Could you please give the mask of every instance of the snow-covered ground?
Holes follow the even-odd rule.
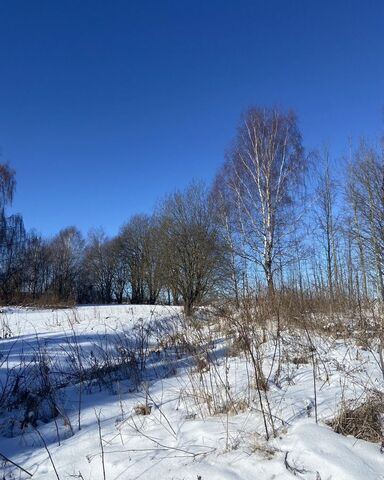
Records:
[[[85,480],[172,479],[176,480],[275,479],[300,478],[318,480],[384,480],[384,455],[380,451],[380,445],[337,434],[326,423],[336,416],[341,400],[361,397],[365,391],[383,391],[383,377],[376,356],[350,340],[342,340],[313,334],[311,341],[316,347],[315,385],[308,341],[301,332],[284,332],[280,348],[282,361],[279,379],[275,381],[276,347],[272,337],[262,346],[263,369],[269,380],[269,387],[263,405],[270,412],[268,428],[272,432],[272,421],[276,434],[266,441],[258,393],[255,387],[249,361],[242,355],[227,355],[226,345],[216,327],[210,332],[209,363],[198,368],[192,350],[177,345],[177,339],[186,334],[181,309],[174,307],[150,306],[90,306],[64,310],[4,309],[0,315],[0,420],[0,452],[27,472],[0,458],[0,478],[7,480],[33,478],[41,480],[80,478]],[[318,425],[314,419],[317,405]],[[204,341],[197,335],[195,343]],[[14,397],[20,403],[11,404]]]

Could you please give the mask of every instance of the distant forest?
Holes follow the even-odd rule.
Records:
[[[85,238],[75,226],[65,227],[51,240],[26,230],[21,215],[7,215],[7,208],[12,202],[16,184],[15,173],[8,164],[0,165],[0,296],[3,304],[47,305],[130,303],[161,303],[183,305],[188,316],[197,305],[206,305],[223,298],[236,304],[250,296],[273,296],[317,308],[361,308],[367,301],[384,300],[384,157],[381,148],[363,141],[350,154],[341,174],[335,174],[335,161],[328,150],[305,152],[295,112],[280,109],[251,107],[242,115],[229,150],[213,184],[208,187],[194,181],[184,190],[171,193],[159,204],[151,215],[136,214],[122,226],[117,236],[110,238],[101,230],[93,231]]]

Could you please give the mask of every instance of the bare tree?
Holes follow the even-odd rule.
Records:
[[[0,164],[0,208],[3,209],[8,203],[12,203],[14,194],[16,188],[16,184],[15,171],[7,164]]]
[[[50,251],[51,271],[51,283],[50,288],[52,293],[57,299],[62,301],[77,300],[78,285],[78,281],[80,277],[84,250],[84,241],[80,232],[74,227],[69,227],[60,231],[58,235],[51,241],[49,247]]]
[[[87,292],[83,292],[90,297],[94,302],[107,304],[112,302],[113,292],[113,286],[115,274],[115,265],[111,242],[102,230],[95,230],[90,233],[84,255],[82,282],[87,286]]]
[[[27,236],[25,251],[23,259],[23,292],[33,301],[34,301],[41,297],[49,289],[50,269],[50,259],[47,241],[40,236],[33,232]]]
[[[113,286],[112,286],[114,298],[118,304],[122,304],[127,293],[127,288],[129,284],[129,265],[126,261],[125,252],[124,242],[121,236],[117,236],[110,241],[109,251],[113,258],[114,271]]]
[[[229,295],[234,298],[236,307],[240,305],[241,289],[242,278],[244,273],[243,262],[241,255],[242,250],[241,239],[236,229],[236,221],[233,216],[236,210],[231,203],[231,196],[228,192],[226,183],[220,174],[216,176],[211,195],[211,200],[213,203],[217,225],[220,231],[220,235],[228,252],[228,271],[227,271],[229,290]]]
[[[316,195],[316,221],[318,229],[320,233],[320,241],[324,250],[325,254],[327,277],[327,285],[332,303],[335,299],[335,287],[338,282],[338,263],[337,259],[335,215],[334,211],[336,199],[336,185],[331,175],[329,163],[329,150],[325,149],[323,162],[325,163],[324,172],[320,174]]]
[[[349,165],[349,178],[347,186],[347,198],[351,206],[353,222],[351,222],[351,232],[360,250],[360,261],[365,263],[366,258],[369,262],[377,294],[377,298],[384,303],[384,164],[379,152],[373,148],[362,143],[356,152],[353,162]]]
[[[10,168],[8,164],[0,164],[0,286],[3,298],[7,303],[14,297],[16,292],[20,290],[21,278],[21,254],[24,248],[25,236],[25,231],[23,221],[21,215],[13,215],[7,217],[5,211],[5,207],[12,202],[16,186],[15,171]]]
[[[226,190],[231,196],[230,203],[235,210],[233,217],[236,221],[238,231],[242,234],[244,250],[242,254],[262,268],[265,276],[269,293],[274,290],[274,273],[277,267],[276,259],[289,253],[286,242],[294,228],[294,218],[292,214],[298,190],[302,183],[306,165],[301,138],[295,114],[291,112],[285,113],[277,109],[249,108],[242,117],[234,144],[227,157],[226,162],[220,174],[220,181],[226,183]]]
[[[222,269],[226,260],[223,245],[214,219],[213,206],[206,189],[200,184],[194,183],[182,192],[178,191],[166,199],[163,204],[160,212],[164,246],[167,257],[167,283],[171,290],[182,298],[186,315],[190,317],[195,306],[200,304],[212,295],[219,286],[222,279]]]
[[[129,277],[129,281],[131,288],[131,302],[136,304],[145,303],[156,303],[163,284],[163,272],[161,248],[161,243],[159,240],[159,228],[156,217],[145,215],[135,215],[121,230],[118,241],[121,249],[122,258],[128,267]]]
[[[23,263],[26,243],[26,234],[22,217],[19,215],[13,215],[6,217],[3,210],[0,214],[0,283],[1,295],[4,301],[8,303],[13,300],[17,300],[20,293],[23,281],[23,271],[25,267]]]

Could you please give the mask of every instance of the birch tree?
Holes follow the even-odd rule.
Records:
[[[278,109],[251,108],[243,114],[233,146],[228,154],[220,176],[231,199],[230,203],[234,210],[233,217],[236,223],[236,227],[243,240],[243,255],[262,268],[270,294],[274,289],[274,272],[284,262],[277,262],[278,257],[288,259],[289,253],[288,240],[295,229],[295,218],[293,213],[300,187],[303,181],[306,164],[301,136],[294,112],[286,113]]]
[[[351,229],[352,234],[358,246],[360,254],[360,263],[365,271],[367,261],[369,264],[369,269],[375,285],[377,298],[384,304],[384,168],[383,159],[377,150],[362,143],[356,152],[353,162],[349,166],[347,190],[347,198],[351,207],[353,222]]]

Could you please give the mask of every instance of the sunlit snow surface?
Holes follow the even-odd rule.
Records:
[[[335,415],[342,395],[348,398],[357,398],[368,384],[371,389],[383,389],[382,375],[374,356],[350,342],[317,337],[312,339],[324,364],[318,371],[317,396],[319,424],[315,424],[312,364],[295,365],[285,361],[279,384],[270,383],[268,394],[278,436],[266,442],[256,394],[250,407],[231,415],[222,414],[210,415],[193,397],[191,359],[172,350],[172,345],[166,345],[166,354],[159,347],[162,338],[183,328],[181,310],[176,307],[150,306],[87,306],[74,309],[54,310],[4,309],[0,321],[1,334],[4,338],[0,340],[2,392],[6,389],[7,377],[20,369],[20,363],[29,366],[24,375],[41,376],[44,372],[35,372],[31,367],[43,355],[51,376],[57,375],[62,384],[54,394],[64,415],[57,415],[55,419],[39,419],[35,426],[19,427],[26,412],[15,409],[0,412],[0,452],[41,480],[49,480],[57,478],[41,437],[45,440],[60,479],[81,478],[88,480],[103,479],[102,459],[97,418],[99,416],[104,455],[106,480],[161,479],[189,480],[258,479],[287,479],[295,477],[286,467],[286,461],[296,472],[296,478],[324,480],[384,479],[384,458],[379,445],[336,434],[325,423]],[[68,356],[79,348],[87,362],[86,368],[101,364],[103,352],[123,341],[125,347],[136,341],[139,331],[148,333],[147,369],[140,380],[118,375],[113,369],[105,371],[106,381],[92,382],[80,392],[79,385],[71,383],[71,367]],[[244,357],[230,357],[226,363],[220,338],[216,338],[212,355],[216,369],[228,377],[232,398],[241,399],[250,392],[247,388],[248,371]],[[27,479],[28,475],[0,459],[1,479]],[[270,369],[274,348],[272,341],[264,346],[266,373]],[[143,416],[135,413],[135,406],[144,403],[151,405],[151,414]],[[81,431],[78,427],[79,400],[81,404],[80,413]]]

